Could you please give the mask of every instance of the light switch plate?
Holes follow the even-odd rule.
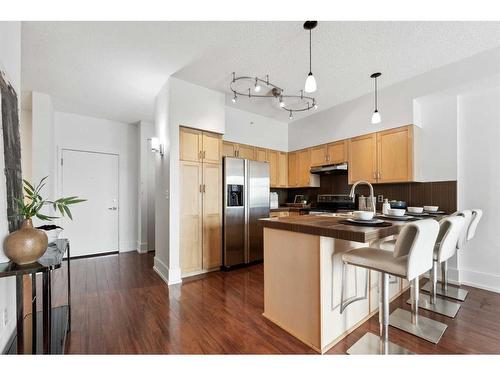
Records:
[[[384,201],[384,196],[382,195],[378,195],[378,202],[383,203]]]

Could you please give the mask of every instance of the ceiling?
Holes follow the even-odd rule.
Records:
[[[227,93],[225,101],[229,105],[289,123],[287,112],[277,108],[275,100],[242,98],[234,105],[230,99],[229,81],[234,70],[237,74],[263,77],[268,73],[271,81],[289,93],[298,92],[302,89],[308,70],[308,33],[302,29],[302,21],[292,22],[22,22],[22,91],[27,92],[34,90],[53,95],[56,110],[91,115],[126,122],[154,119],[154,98],[170,74],[196,84]],[[486,50],[500,46],[500,22],[332,22],[320,21],[312,36],[313,44],[312,69],[319,85],[315,94],[319,107],[318,111],[372,92],[373,83],[369,76],[377,70],[383,73],[378,87],[384,87]]]

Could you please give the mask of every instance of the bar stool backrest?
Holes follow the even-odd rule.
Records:
[[[437,261],[441,263],[452,257],[456,252],[457,248],[456,246],[465,226],[466,219],[462,216],[451,216],[444,218],[439,222],[440,228],[436,243],[438,247],[437,252]]]
[[[451,216],[462,216],[465,218],[465,222],[458,240],[457,245],[457,249],[463,249],[467,241],[467,237],[468,229],[471,223],[472,217],[472,211],[470,210],[463,210],[455,213]]]
[[[477,226],[482,217],[483,213],[484,212],[480,209],[472,209],[472,219],[469,226],[467,233],[467,241],[469,241],[473,239],[475,235],[475,232],[477,228]]]
[[[404,226],[399,235],[396,241],[393,256],[398,257],[407,256],[407,279],[412,280],[431,269],[432,267],[434,246],[436,241],[439,230],[439,226],[438,222],[432,219],[427,219],[411,223]]]

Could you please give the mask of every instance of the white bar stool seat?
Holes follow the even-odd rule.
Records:
[[[370,333],[365,334],[361,339],[348,349],[347,354],[409,354],[410,352],[398,345],[391,343],[388,338],[389,312],[389,275],[401,277],[416,282],[416,291],[418,292],[418,277],[432,268],[433,249],[439,230],[439,225],[433,219],[410,223],[404,226],[396,241],[393,252],[369,247],[352,250],[342,255],[343,267],[348,264],[380,272],[379,285],[379,310],[380,336],[378,337]],[[413,323],[418,329],[418,294],[414,292],[415,298],[414,311],[411,315]],[[341,311],[347,307],[342,302]],[[443,325],[445,330],[447,325]]]

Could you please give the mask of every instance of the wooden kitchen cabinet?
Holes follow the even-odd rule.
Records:
[[[278,187],[287,187],[288,185],[288,157],[286,152],[279,152],[278,157]]]
[[[180,192],[180,258],[181,272],[184,274],[191,273],[202,269],[202,226],[203,222],[202,213],[202,163],[185,161],[182,161],[180,167],[180,181],[182,188]]]
[[[310,166],[320,166],[328,164],[327,153],[327,147],[326,145],[322,145],[320,146],[312,147],[310,150]]]
[[[311,156],[311,149],[306,149],[298,152],[298,181],[299,187],[304,187],[309,186],[310,182],[310,178]]]
[[[413,181],[413,126],[406,126],[377,133],[377,182],[381,183],[404,182]]]
[[[328,164],[336,164],[343,163],[348,161],[348,152],[347,141],[340,141],[331,143],[326,146],[326,158]]]
[[[273,187],[277,187],[279,179],[278,172],[279,164],[278,166],[279,160],[279,152],[274,150],[268,150],[268,154],[267,152],[269,165],[270,182],[270,186]]]
[[[202,200],[203,204],[202,224],[203,228],[202,233],[203,238],[202,261],[203,269],[208,270],[221,266],[222,256],[222,199],[222,169],[220,164],[213,164],[207,163],[203,165],[203,177]]]
[[[180,127],[179,132],[179,148],[180,160],[197,162],[202,161],[210,163],[219,163],[221,159],[221,136],[218,134],[184,127]]]
[[[255,160],[255,147],[253,146],[246,145],[242,144],[238,144],[237,155],[237,157],[245,159],[254,160]]]
[[[202,146],[202,131],[197,130],[188,128],[181,127],[179,131],[179,144],[180,160],[187,161],[192,161],[196,162],[200,160],[201,156]]]
[[[202,132],[202,150],[201,148],[203,162],[208,163],[214,163],[219,164],[221,161],[221,135],[214,133],[206,132]]]
[[[288,153],[288,187],[298,187],[298,157],[297,152],[292,152]]]
[[[255,150],[255,160],[259,161],[264,162],[268,161],[267,153],[267,149],[263,148],[260,148],[256,147]]]
[[[348,181],[350,185],[357,181],[362,180],[368,181],[373,183],[377,182],[377,178],[376,174],[377,168],[377,138],[376,133],[369,134],[353,138],[348,141],[349,145],[348,158]]]
[[[223,141],[222,144],[222,156],[236,157],[237,155],[237,144],[232,142],[227,141]]]

